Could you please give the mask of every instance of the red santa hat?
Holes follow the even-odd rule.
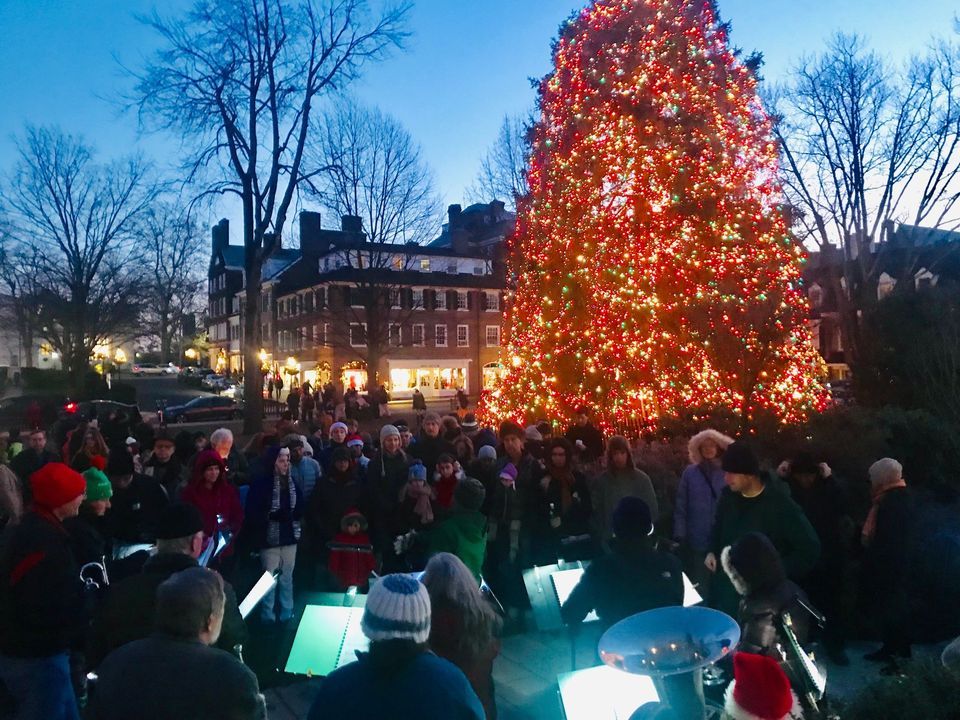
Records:
[[[769,657],[742,652],[735,654],[733,659],[735,680],[729,686],[725,694],[725,713],[732,720],[793,720],[803,718],[802,709],[797,697],[792,691],[788,678],[775,660]]]

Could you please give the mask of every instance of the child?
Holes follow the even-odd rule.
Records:
[[[367,529],[367,520],[357,509],[350,509],[341,519],[341,530],[330,543],[329,570],[337,579],[342,589],[346,590],[351,586],[355,586],[362,590],[366,590],[370,573],[376,569],[376,562]]]
[[[453,503],[454,492],[460,479],[465,476],[459,464],[452,455],[445,453],[438,457],[434,479],[437,503],[442,509],[449,510]]]

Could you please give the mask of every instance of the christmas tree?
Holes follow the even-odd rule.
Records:
[[[509,245],[509,272],[516,289],[508,298],[503,362],[507,372],[479,410],[485,420],[566,419],[580,403],[590,405],[608,430],[701,407],[724,407],[748,420],[764,408],[788,423],[825,404],[826,396],[819,380],[823,366],[806,331],[807,303],[798,285],[805,252],[787,231],[778,176],[778,153],[768,118],[758,100],[755,73],[736,58],[710,0],[597,0],[563,27],[554,48],[554,71],[541,82],[528,173],[530,193],[519,202],[517,230]]]

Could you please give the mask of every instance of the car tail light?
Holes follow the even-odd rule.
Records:
[[[78,408],[78,403],[74,402],[68,402],[64,408],[66,412],[72,414],[77,412]]]

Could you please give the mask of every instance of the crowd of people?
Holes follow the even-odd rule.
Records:
[[[675,497],[660,497],[623,436],[604,437],[583,407],[562,435],[549,422],[483,428],[469,411],[446,416],[423,410],[416,434],[401,418],[380,427],[374,439],[334,403],[333,411],[290,412],[239,449],[227,428],[204,436],[110,418],[9,435],[0,455],[0,706],[16,707],[17,718],[74,718],[85,707],[90,717],[264,717],[257,679],[237,658],[248,634],[292,622],[299,592],[356,590],[367,595],[363,626],[371,648],[358,662],[327,677],[310,717],[496,717],[492,669],[502,635],[530,627],[530,611],[521,573],[527,568],[577,560],[592,561],[561,611],[574,630],[593,609],[605,627],[639,611],[683,603],[685,571],[707,604],[736,618],[743,628],[742,651],[776,660],[782,612],[790,611],[802,641],[827,617],[820,638],[833,661],[846,664],[845,642],[854,602],[850,568],[857,564],[883,644],[870,658],[893,670],[910,652],[907,575],[915,517],[911,492],[895,459],[881,459],[869,469],[874,502],[860,519],[828,466],[804,453],[765,473],[750,445],[709,429],[694,436]],[[247,621],[240,616],[233,584],[248,586],[245,571],[255,562],[259,571],[280,571],[277,584]],[[98,581],[81,581],[81,570],[100,572]],[[87,676],[99,677],[88,700]],[[481,577],[498,602],[480,591]],[[661,506],[673,508],[672,517],[661,517]],[[409,573],[425,571],[419,583]]]

